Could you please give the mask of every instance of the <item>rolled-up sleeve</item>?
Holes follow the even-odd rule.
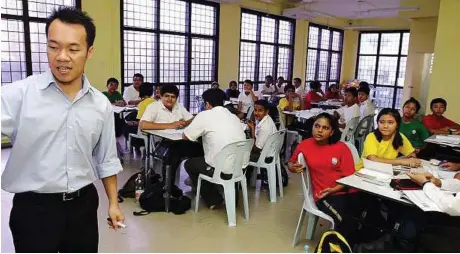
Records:
[[[115,175],[122,171],[123,169],[119,159],[117,155],[117,149],[115,132],[114,119],[114,115],[112,110],[108,105],[105,114],[105,118],[104,122],[103,127],[99,141],[95,148],[93,154],[96,165],[96,171],[99,178],[100,179]]]

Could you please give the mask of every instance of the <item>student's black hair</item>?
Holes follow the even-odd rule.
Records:
[[[218,89],[220,87],[219,83],[215,81],[211,83],[211,86],[217,85]]]
[[[403,107],[404,107],[408,104],[410,103],[414,103],[416,108],[416,113],[418,113],[421,107],[421,105],[418,100],[417,100],[413,97],[412,97],[404,103]]]
[[[285,80],[283,76],[279,76],[277,80],[281,79]]]
[[[204,103],[208,103],[213,107],[222,106],[224,105],[224,101],[226,97],[226,96],[225,92],[219,89],[214,89],[210,88],[203,92],[202,97]]]
[[[166,93],[174,94],[178,99],[179,95],[179,88],[178,90],[177,86],[171,84],[167,84],[167,85],[162,86],[160,91],[160,95],[163,97]]]
[[[331,92],[331,89],[334,88],[338,89],[338,88],[337,84],[332,84],[328,86],[327,91]]]
[[[153,84],[149,82],[144,82],[139,88],[139,96],[140,98],[144,98],[146,96],[151,97],[153,94],[154,93]]]
[[[110,83],[117,83],[115,84],[119,85],[119,81],[115,78],[112,77],[107,80],[107,85],[106,83],[107,87]]]
[[[237,86],[238,85],[236,81],[234,80],[233,80],[229,82],[229,86],[231,86],[233,84]]]
[[[377,117],[377,123],[379,123],[380,118],[385,115],[390,115],[394,117],[397,124],[395,134],[392,145],[395,150],[396,150],[403,145],[403,139],[399,131],[399,129],[401,122],[402,121],[401,116],[398,110],[390,108],[383,108],[379,113]],[[379,143],[380,142],[381,142],[383,138],[383,136],[378,127],[374,130],[374,134]]]
[[[365,87],[370,88],[370,87],[369,83],[365,81],[361,81],[359,84],[359,88]]]
[[[329,144],[334,144],[341,140],[341,134],[339,128],[338,119],[331,115],[331,114],[324,112],[325,113],[321,113],[315,117],[314,122],[315,122],[319,119],[323,118],[328,120],[331,127],[331,129],[333,132],[333,133],[329,138]]]
[[[144,76],[142,74],[138,73],[137,73],[133,75],[133,80],[135,77],[139,77],[143,83],[144,79]]]
[[[262,106],[265,110],[270,110],[270,105],[268,101],[266,100],[265,100],[261,99],[263,100],[258,100],[253,103],[256,105]]]
[[[293,81],[298,81],[299,83],[303,83],[302,82],[301,78],[294,78]]]
[[[286,94],[287,90],[292,89],[292,91],[295,91],[295,89],[294,85],[293,85],[289,83],[290,84],[288,84],[284,87],[284,91]]]
[[[434,104],[438,103],[442,103],[446,109],[447,107],[447,101],[445,99],[441,98],[437,98],[433,99],[430,103],[430,109],[432,109]]]
[[[78,24],[84,26],[86,34],[87,49],[89,49],[94,43],[96,35],[96,28],[94,24],[93,20],[87,13],[80,10],[74,7],[64,7],[60,6],[57,10],[55,9],[52,13],[47,19],[45,28],[46,36],[48,36],[49,27],[54,20],[59,19],[61,22],[69,24]]]
[[[273,80],[273,76],[269,75],[267,75],[266,77],[265,75],[265,80],[268,79],[269,79]]]
[[[349,93],[354,97],[356,98],[358,95],[358,90],[356,88],[352,87],[348,88],[346,88],[344,92],[345,93]]]
[[[321,88],[322,85],[321,84],[319,81],[311,81],[309,86],[311,90],[312,89],[317,89]]]
[[[369,86],[362,86],[364,87],[359,87],[358,92],[358,93],[361,92],[366,94],[367,95],[371,94],[370,93],[370,89]]]
[[[243,83],[247,83],[250,84],[253,88],[254,85],[252,81],[248,79],[243,81],[245,82]]]

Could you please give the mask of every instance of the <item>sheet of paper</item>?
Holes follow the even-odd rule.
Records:
[[[389,175],[391,177],[393,174],[393,166],[390,164],[377,162],[366,159],[363,159],[364,168],[382,173],[383,174]]]
[[[440,210],[438,206],[432,200],[428,198],[423,191],[424,190],[410,190],[406,191],[406,190],[401,192],[403,192],[403,197],[408,199],[424,211],[435,211],[440,212]]]
[[[460,144],[460,135],[436,135],[436,141],[438,142],[445,143],[456,144]]]
[[[373,170],[365,168],[361,168],[363,169],[359,170],[359,173],[362,174],[373,177],[376,180],[382,182],[387,182],[389,183],[391,181],[392,175],[390,175]]]

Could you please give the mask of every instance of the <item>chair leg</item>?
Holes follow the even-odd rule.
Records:
[[[224,187],[225,201],[227,213],[228,223],[229,226],[232,227],[236,226],[236,210],[235,205],[236,207],[235,200],[235,187],[234,183],[230,183],[232,184],[224,184],[223,187]]]
[[[294,236],[294,237],[293,241],[292,246],[295,247],[298,241],[298,239],[300,235],[301,228],[305,217],[306,212],[302,204],[302,207],[298,222]]]
[[[283,187],[282,180],[281,165],[279,156],[278,154],[277,160],[275,166],[277,167],[275,168],[278,176],[278,182],[280,197],[283,198]]]
[[[251,187],[255,187],[257,182],[258,169],[257,167],[253,167],[253,170],[251,178]]]
[[[198,212],[199,204],[200,195],[201,183],[201,179],[202,181],[201,177],[198,177],[197,190],[196,196],[195,199],[195,210],[196,214]]]
[[[308,240],[312,240],[313,238],[316,227],[318,221],[318,217],[316,215],[310,214],[309,214],[307,227],[306,238]]]
[[[247,186],[247,182],[245,178],[244,177],[240,183],[240,185],[242,190],[244,206],[244,211],[246,220],[249,220],[249,212],[248,197]]]
[[[276,165],[274,161],[267,169],[268,180],[269,188],[270,202],[276,202]]]

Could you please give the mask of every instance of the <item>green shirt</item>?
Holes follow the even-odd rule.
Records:
[[[428,138],[430,135],[427,129],[426,128],[419,120],[415,119],[409,123],[404,123],[402,120],[399,130],[399,132],[405,135],[409,140],[413,146],[413,147],[418,148],[422,147],[424,144],[424,140]]]
[[[111,103],[115,103],[117,101],[123,100],[123,98],[121,94],[117,91],[116,91],[112,94],[111,95],[107,92],[109,91],[104,91],[103,94],[108,98]]]

